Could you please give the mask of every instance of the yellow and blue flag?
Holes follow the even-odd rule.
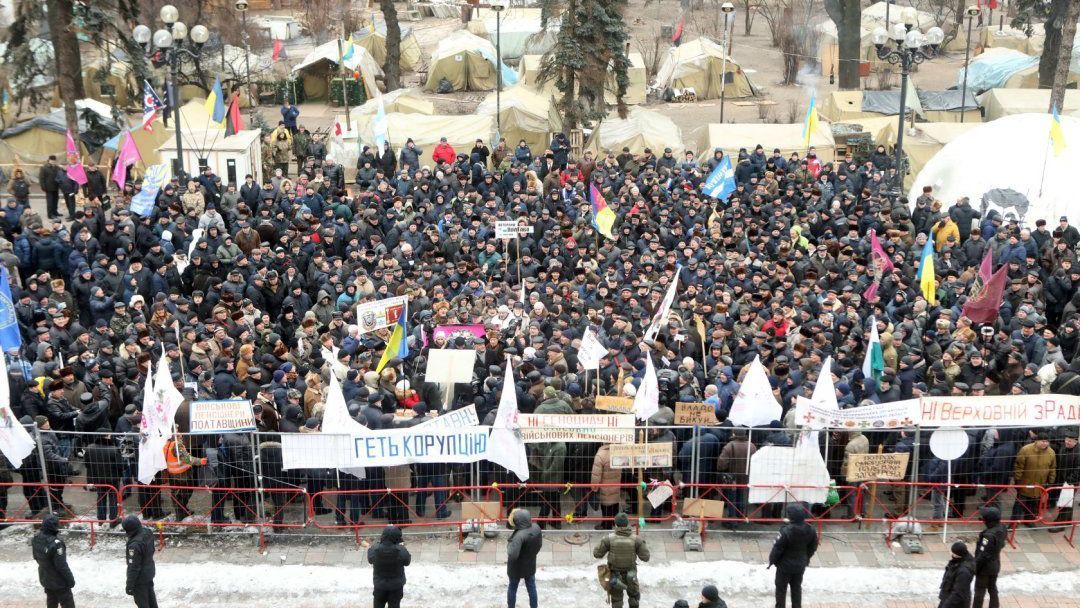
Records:
[[[342,56],[343,61],[352,59],[355,52],[355,45],[351,34],[344,44],[344,50]]]
[[[407,321],[408,311],[407,304],[401,311],[384,351],[375,371],[380,372],[393,358],[405,359],[410,353],[407,341]]]
[[[920,262],[916,278],[919,280],[920,289],[928,304],[932,305],[936,305],[936,278],[934,264],[934,239],[932,233],[926,243],[920,256]]]
[[[0,347],[5,352],[21,349],[22,339],[12,298],[8,272],[5,266],[0,265]]]
[[[816,107],[816,94],[812,95],[805,117],[803,133],[804,148],[809,148],[812,136],[816,131],[818,127],[818,113]]]
[[[595,229],[602,235],[611,240],[615,240],[612,231],[613,226],[617,218],[615,212],[607,205],[606,201],[595,184],[590,184],[590,193],[592,212],[592,223]]]
[[[1055,156],[1060,155],[1066,147],[1066,142],[1062,128],[1060,116],[1056,107],[1053,107],[1051,114],[1051,121],[1049,135]]]
[[[226,108],[224,102],[224,97],[219,76],[215,81],[210,93],[205,102],[204,107],[208,115],[213,126],[219,128],[225,128]]]

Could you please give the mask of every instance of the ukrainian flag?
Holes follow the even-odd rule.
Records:
[[[803,137],[804,141],[804,148],[809,148],[812,135],[815,133],[818,127],[818,114],[816,108],[816,93],[811,98],[807,111],[804,123]]]
[[[920,263],[916,278],[919,280],[920,289],[924,297],[930,305],[936,305],[936,279],[934,265],[934,240],[932,232],[926,243],[920,256]]]
[[[408,310],[406,305],[402,311],[389,339],[375,371],[380,372],[392,359],[396,358],[405,359],[409,354],[409,350],[407,342],[407,322]]]
[[[1066,146],[1066,143],[1061,123],[1060,116],[1056,107],[1053,107],[1049,135],[1055,156],[1060,155]]]
[[[349,38],[345,41],[343,54],[341,59],[344,61],[352,59],[355,51],[355,47],[352,35],[350,34]]]
[[[592,213],[592,222],[595,229],[601,234],[611,240],[616,240],[612,232],[612,228],[617,218],[615,212],[609,208],[605,200],[599,190],[594,184],[590,184],[590,193]]]
[[[224,102],[224,97],[221,85],[220,78],[216,78],[211,91],[204,104],[205,109],[210,118],[211,125],[217,128],[225,128],[226,108]]]

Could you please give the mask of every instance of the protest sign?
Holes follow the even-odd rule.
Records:
[[[421,424],[413,428],[423,428],[424,430],[461,428],[475,426],[479,424],[478,418],[474,404],[470,404],[469,406],[442,414],[427,422]]]
[[[578,351],[578,361],[585,370],[595,370],[599,368],[602,357],[607,355],[607,350],[600,342],[591,328],[587,328],[584,333]]]
[[[490,429],[486,427],[472,427],[452,429],[426,429],[421,426],[404,431],[400,429],[374,431],[368,434],[351,436],[352,445],[348,455],[350,467],[393,466],[418,463],[468,463],[485,459],[489,444],[488,440]]]
[[[683,518],[722,518],[724,515],[724,501],[696,498],[686,498],[683,503],[682,514]]]
[[[250,400],[224,400],[190,401],[189,406],[190,434],[204,434],[255,431],[256,427]]]
[[[476,350],[430,349],[425,377],[428,382],[455,383],[468,383],[472,381],[474,364],[476,360]]]
[[[504,221],[495,221],[495,237],[498,239],[514,239],[518,238],[522,235],[526,235],[533,231],[532,226],[521,224],[516,220],[508,220]]]
[[[496,501],[490,502],[463,501],[461,504],[461,518],[466,521],[474,520],[479,521],[496,521],[501,519],[501,503]]]
[[[600,410],[624,413],[632,413],[634,400],[631,398],[624,397],[598,396],[595,400],[596,409]]]
[[[672,444],[668,442],[663,442],[652,444],[616,444],[610,446],[610,463],[612,469],[635,468],[670,468],[672,464]]]
[[[715,415],[715,409],[713,405],[699,402],[676,402],[675,417],[674,423],[677,425],[698,426],[703,426],[716,425],[718,422]]]
[[[634,443],[635,439],[634,417],[630,415],[576,414],[572,415],[549,415],[525,414],[518,417],[524,443],[538,443],[558,441],[565,442],[596,442],[614,444]]]
[[[904,479],[909,458],[909,453],[891,453],[889,454],[849,454],[848,459],[848,473],[846,478],[848,482],[855,481],[875,481]]]
[[[376,301],[358,304],[356,308],[356,315],[357,323],[361,333],[366,333],[395,325],[407,307],[407,296],[399,296]]]
[[[485,339],[486,335],[485,329],[482,324],[477,324],[473,325],[444,325],[436,326],[433,330],[431,336],[432,342],[441,338],[445,340],[444,344],[449,344],[459,337],[466,338],[470,344],[474,338]]]
[[[654,509],[658,508],[670,499],[674,493],[672,486],[669,482],[662,482],[647,494],[647,500]]]
[[[327,468],[336,469],[348,467],[347,463],[353,461],[349,457],[352,435],[321,433],[283,433],[280,435],[282,446],[282,470],[289,470],[311,468]]]
[[[917,401],[920,425],[930,427],[1043,426],[1068,426],[1080,423],[1080,396],[1052,394],[1034,394],[1030,395],[1011,395],[987,397],[924,397]]]
[[[167,179],[169,168],[168,164],[164,163],[150,166],[144,175],[140,191],[132,197],[129,207],[130,211],[141,216],[147,216],[152,212],[158,194]]]
[[[919,399],[869,405],[839,410],[830,409],[803,397],[796,400],[796,420],[798,424],[813,429],[882,429],[912,427],[918,424],[918,413]]]
[[[820,453],[815,449],[767,446],[758,450],[751,458],[749,470],[749,487],[748,499],[749,503],[766,503],[799,501],[811,503],[824,503],[827,497],[831,478]]]

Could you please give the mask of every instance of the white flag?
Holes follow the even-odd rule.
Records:
[[[376,114],[371,124],[372,131],[375,141],[378,153],[381,155],[383,151],[383,144],[389,139],[388,126],[388,122],[383,101],[381,94],[378,98],[378,106]]]
[[[486,459],[500,465],[512,472],[523,482],[529,480],[529,472],[526,449],[521,433],[518,421],[519,412],[512,370],[512,359],[508,356],[506,362],[506,367],[503,388],[497,413],[490,437],[490,446]]]
[[[156,397],[156,403],[160,403],[160,407],[157,412],[160,417],[158,421],[165,437],[171,436],[176,413],[184,400],[183,396],[175,387],[172,377],[167,356],[163,353],[159,361],[154,382],[154,393]]]
[[[824,361],[811,397],[809,401],[819,407],[831,410],[839,410],[836,394],[831,372],[832,359],[830,355]],[[803,431],[800,437],[798,447],[808,447],[817,450],[819,446],[819,430]],[[798,412],[803,408],[797,403],[805,398],[797,397],[796,411]]]
[[[677,266],[676,271],[668,290],[663,299],[659,308],[653,317],[649,327],[644,334],[643,341],[648,342],[654,339],[667,321],[674,300],[677,292],[678,278],[681,271],[681,266]]]
[[[584,333],[578,353],[578,361],[584,370],[594,370],[599,369],[601,358],[608,352],[600,342],[591,328],[587,328]]]
[[[322,423],[322,432],[326,434],[357,435],[364,435],[370,433],[369,429],[349,416],[346,402],[339,382],[336,375],[332,373],[328,384]],[[366,470],[362,467],[337,467],[341,471],[363,480],[366,476]]]
[[[147,376],[144,385],[142,407],[142,416],[140,424],[140,436],[137,479],[142,484],[150,484],[157,473],[166,468],[166,462],[163,451],[165,440],[157,424],[157,418],[152,416],[155,399],[153,367],[148,363]]]
[[[775,398],[765,369],[759,357],[755,357],[737,393],[730,411],[728,418],[734,425],[752,427],[764,427],[773,421],[782,419],[783,408]]]
[[[647,420],[659,411],[659,387],[655,369],[652,360],[651,353],[646,353],[646,367],[645,374],[636,392],[633,404],[633,412],[638,420]]]
[[[32,453],[35,447],[35,442],[26,429],[16,418],[10,406],[10,396],[5,354],[0,353],[0,451],[7,459],[13,468],[18,469],[26,457]]]
[[[910,77],[908,77],[906,86],[907,92],[905,103],[906,107],[912,111],[917,116],[925,118],[924,110],[921,103],[918,93]]]

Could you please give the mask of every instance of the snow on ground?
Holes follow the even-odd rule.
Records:
[[[288,606],[295,608],[367,604],[371,591],[370,567],[272,565],[239,565],[215,562],[159,564],[155,584],[162,606],[204,606],[213,608]],[[771,596],[774,573],[763,566],[730,561],[648,564],[639,569],[645,606],[668,606],[681,597],[696,603],[702,585],[715,583],[731,608],[758,606]],[[804,582],[804,602],[863,600],[867,606],[882,605],[886,599],[934,599],[940,581],[942,569],[862,568],[810,568]],[[448,565],[416,563],[408,568],[404,607],[413,607],[449,604],[460,608],[487,608],[505,605],[505,564]],[[111,606],[131,601],[124,594],[124,565],[121,555],[100,555],[96,557],[74,556],[69,561],[77,580],[76,597],[79,606]],[[575,567],[555,566],[541,567],[538,576],[541,603],[550,606],[577,607],[606,605],[592,565]],[[1071,571],[1048,573],[1016,573],[998,580],[1002,593],[1074,596],[1080,589],[1080,573]],[[0,589],[5,589],[0,606],[35,606],[44,596],[36,584],[36,565],[31,561],[5,563],[0,570]],[[524,588],[520,589],[520,601],[526,601]]]

